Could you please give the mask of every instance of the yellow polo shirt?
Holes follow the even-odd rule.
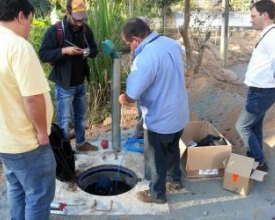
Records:
[[[30,151],[38,147],[35,129],[27,114],[24,106],[22,97],[44,94],[46,103],[46,112],[48,131],[49,134],[53,113],[53,109],[50,94],[49,95],[50,88],[35,51],[30,43],[23,38],[17,35],[12,31],[0,25],[0,42],[1,46],[0,53],[0,153],[21,153]]]

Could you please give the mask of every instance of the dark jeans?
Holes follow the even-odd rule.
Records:
[[[265,114],[275,101],[275,87],[270,89],[265,89],[258,91],[253,91],[253,89],[249,89],[248,91],[246,103],[240,115],[236,124],[236,128],[245,146],[250,152],[250,156],[254,158],[257,162],[263,162],[264,158],[262,150],[263,146],[263,123]]]
[[[182,175],[180,167],[180,157],[179,140],[182,134],[183,130],[176,133],[170,134],[161,134],[153,132],[149,130],[145,130],[144,133],[145,162],[146,171],[144,172],[149,172],[150,176],[150,183],[149,187],[150,195],[155,198],[166,198],[166,177],[168,173],[174,182],[181,183],[181,179]]]

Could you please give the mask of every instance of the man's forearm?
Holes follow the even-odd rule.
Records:
[[[32,96],[24,97],[23,96],[23,101],[28,115],[35,128],[37,135],[37,139],[39,144],[45,144],[49,143],[49,141],[47,131],[47,126],[46,111],[46,107],[44,94],[41,94]]]

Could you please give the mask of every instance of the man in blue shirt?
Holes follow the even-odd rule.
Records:
[[[185,127],[189,120],[189,112],[188,101],[185,83],[184,73],[183,54],[180,44],[174,40],[160,35],[156,32],[152,32],[146,23],[138,18],[132,18],[127,21],[123,28],[122,35],[124,41],[134,52],[134,60],[131,68],[131,72],[127,80],[127,88],[125,93],[120,95],[119,101],[122,105],[132,103],[138,100],[142,112],[144,132],[145,150],[145,163],[147,164],[151,179],[148,190],[137,192],[137,198],[143,202],[163,204],[167,202],[166,193],[166,175],[170,176],[173,184],[178,188],[182,188],[182,176],[180,168],[180,159],[179,140]]]

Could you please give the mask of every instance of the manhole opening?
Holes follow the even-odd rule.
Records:
[[[138,179],[134,172],[124,167],[116,165],[103,165],[91,168],[81,173],[77,180],[77,185],[84,191],[90,194],[104,196],[110,196],[122,194],[132,189],[137,183]]]

